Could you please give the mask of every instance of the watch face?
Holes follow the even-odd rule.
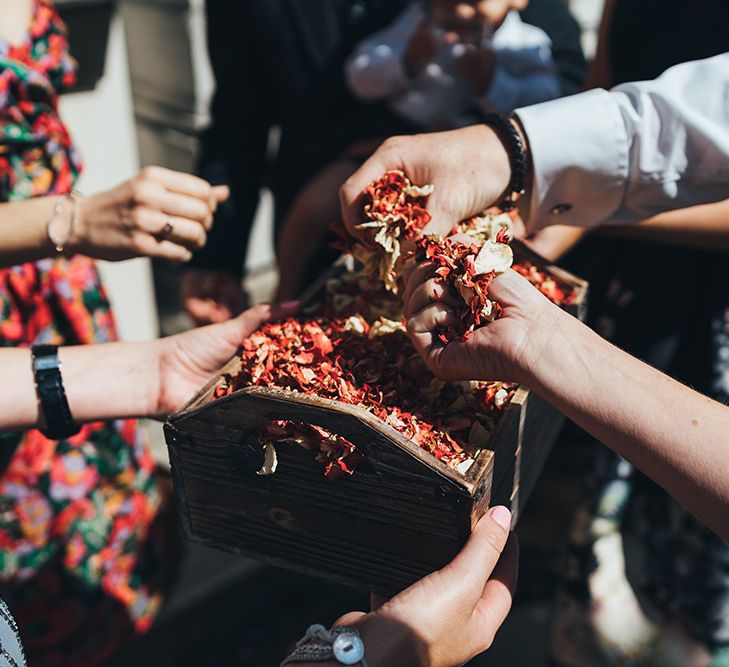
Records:
[[[350,633],[342,633],[336,637],[332,645],[334,656],[341,664],[348,665],[354,665],[360,662],[364,657],[364,646],[362,641],[358,634]]]

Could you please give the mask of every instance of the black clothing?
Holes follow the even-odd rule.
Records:
[[[690,2],[675,0],[618,0],[615,5],[608,43],[608,56],[613,75],[613,84],[631,81],[650,80],[655,78],[673,65],[714,56],[729,50],[729,37],[727,33],[729,22],[729,2],[725,0],[694,0]]]
[[[225,183],[231,186],[231,199],[220,208],[206,246],[194,256],[191,266],[224,270],[240,275],[260,189],[265,184],[273,190],[277,222],[283,219],[295,195],[317,172],[355,141],[412,132],[416,129],[392,113],[381,103],[362,103],[347,90],[343,72],[346,58],[360,40],[390,24],[410,2],[406,0],[235,0],[207,0],[208,46],[217,86],[212,108],[212,127],[203,135],[198,174],[214,183]],[[564,95],[577,91],[584,81],[586,66],[579,42],[579,28],[562,0],[534,0],[522,14],[524,20],[544,29],[553,41],[553,52],[560,71]],[[269,132],[274,125],[281,129],[277,154],[266,156]]]
[[[240,275],[260,189],[265,184],[273,189],[277,219],[281,219],[302,185],[353,141],[392,132],[399,124],[381,105],[363,105],[347,91],[342,71],[345,58],[363,37],[389,24],[407,4],[406,0],[306,0],[207,0],[208,46],[217,86],[212,106],[212,127],[203,135],[198,174],[212,182],[230,184],[232,198],[219,210],[206,247],[195,255],[192,266],[225,270]],[[268,134],[273,126],[281,127],[277,156],[267,159]]]

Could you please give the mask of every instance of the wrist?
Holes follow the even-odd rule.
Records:
[[[526,224],[530,217],[531,209],[533,178],[533,166],[528,138],[524,129],[517,116],[512,115],[509,120],[512,125],[515,129],[521,140],[524,150],[526,163],[525,168],[524,194],[517,203],[517,210],[522,221]]]
[[[463,165],[469,167],[463,177],[468,178],[472,176],[474,180],[472,184],[473,190],[476,194],[471,210],[479,212],[497,204],[507,190],[511,181],[511,166],[508,153],[496,131],[488,125],[483,123],[456,131],[464,133],[464,140],[465,147]]]
[[[64,347],[58,351],[63,367],[63,378],[71,414],[78,423],[101,420],[150,416],[158,393],[159,383],[157,341],[144,342],[112,343],[101,345]]]
[[[139,400],[142,406],[142,416],[154,419],[165,419],[170,411],[166,411],[163,402],[162,371],[170,337],[144,342],[147,361],[146,380]]]
[[[573,353],[576,332],[573,331],[575,324],[582,326],[574,317],[545,299],[540,308],[532,311],[534,315],[528,325],[529,334],[525,343],[518,355],[519,376],[516,381],[527,386],[543,396],[551,394],[552,388],[565,380],[564,376],[565,362]]]
[[[76,205],[77,222],[74,234],[67,244],[70,254],[78,253],[81,254],[92,255],[90,247],[89,236],[89,221],[95,218],[98,207],[98,200],[100,195],[80,196]]]
[[[427,650],[424,643],[409,626],[380,612],[371,612],[352,622],[338,622],[334,625],[350,625],[357,628],[363,640],[368,667],[389,667],[394,664],[400,667],[430,667],[431,662],[428,658]]]
[[[492,129],[501,144],[503,150],[506,154],[508,163],[509,180],[496,204],[504,211],[510,211],[517,207],[520,200],[524,197],[526,190],[528,155],[523,135],[513,120],[500,113],[488,113],[483,117],[483,122]]]

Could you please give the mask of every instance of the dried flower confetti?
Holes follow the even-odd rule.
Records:
[[[266,324],[243,342],[241,372],[216,391],[216,398],[247,386],[278,387],[363,407],[450,467],[465,469],[476,453],[486,445],[500,413],[515,390],[515,385],[498,382],[466,383],[443,383],[432,376],[413,347],[401,321],[379,318],[371,322],[361,316],[347,316],[339,318],[313,317]],[[318,426],[280,421],[267,425],[259,435],[264,442],[277,441],[293,443],[318,451],[317,457],[329,477],[351,472],[362,458],[347,440]]]
[[[415,187],[401,171],[390,171],[367,188],[364,210],[366,221],[357,228],[373,231],[375,247],[355,241],[338,225],[338,248],[352,253],[363,266],[358,273],[343,273],[326,281],[323,301],[303,316],[265,325],[243,341],[240,374],[225,378],[215,391],[216,399],[248,386],[275,387],[363,407],[445,464],[465,474],[479,451],[486,447],[497,422],[517,388],[514,383],[492,382],[446,383],[432,376],[410,341],[404,327],[401,301],[395,296],[402,253],[400,240],[413,240],[411,255],[434,262],[437,279],[457,290],[465,304],[458,314],[460,327],[439,333],[444,343],[463,338],[500,315],[500,306],[488,298],[488,288],[493,278],[513,265],[511,243],[513,216],[493,209],[459,223],[454,229],[455,239],[420,234],[431,218],[426,207],[432,186]],[[316,452],[316,460],[323,465],[327,478],[351,474],[365,458],[348,439],[315,425],[279,419],[264,426],[259,434],[266,455],[261,474],[272,474],[276,465],[275,446],[280,443],[295,444]],[[513,267],[559,306],[571,302],[575,292],[529,261],[519,261]]]

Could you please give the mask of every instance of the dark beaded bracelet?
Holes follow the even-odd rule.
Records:
[[[527,161],[526,149],[519,133],[509,117],[502,114],[492,113],[484,116],[484,123],[494,129],[505,149],[509,158],[511,169],[511,176],[508,193],[498,205],[505,211],[512,210],[525,193],[526,183]]]

